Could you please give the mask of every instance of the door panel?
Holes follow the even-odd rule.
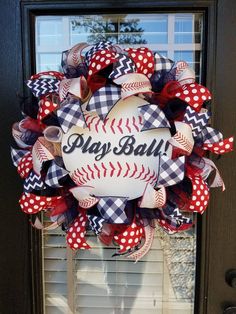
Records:
[[[1,135],[1,189],[2,241],[1,245],[2,251],[0,264],[1,274],[1,284],[0,313],[42,313],[40,286],[42,288],[39,259],[40,243],[37,239],[38,232],[32,231],[26,217],[20,212],[17,203],[21,190],[21,183],[11,165],[9,154],[9,144],[11,140],[10,129],[12,123],[20,118],[20,112],[16,92],[22,94],[23,82],[35,70],[30,65],[34,64],[33,29],[31,22],[35,15],[54,13],[59,14],[75,14],[76,10],[89,13],[114,10],[119,11],[126,9],[131,12],[141,12],[150,10],[171,10],[179,10],[197,9],[206,10],[208,19],[206,24],[208,28],[206,43],[207,56],[205,62],[207,86],[212,90],[214,95],[213,110],[213,127],[221,129],[226,136],[233,134],[235,129],[236,114],[234,86],[234,74],[236,70],[235,58],[236,54],[236,37],[232,35],[235,28],[236,4],[235,0],[222,1],[171,1],[171,5],[165,1],[125,1],[99,1],[73,2],[21,1],[21,12],[19,0],[10,0],[5,3],[1,3],[1,21],[2,25],[0,32],[2,42],[1,47],[1,117],[3,117]],[[201,233],[201,247],[198,253],[198,259],[199,271],[197,279],[196,300],[196,313],[218,314],[223,313],[223,309],[230,306],[236,306],[235,289],[231,288],[225,281],[225,273],[228,269],[235,268],[236,254],[235,212],[236,158],[231,154],[215,162],[221,171],[226,184],[226,191],[222,194],[218,191],[212,193],[211,204],[202,220]],[[21,52],[21,43],[23,43],[23,58]],[[21,33],[21,23],[23,28]]]
[[[71,312],[88,314],[100,309],[109,313],[118,312],[134,314],[145,311],[167,314],[174,314],[178,312],[184,314],[192,314],[194,309],[194,302],[196,246],[196,227],[189,232],[169,236],[158,229],[152,249],[141,261],[135,265],[123,258],[112,257],[116,247],[103,247],[96,239],[92,233],[87,237],[92,248],[89,252],[79,251],[68,261],[68,251],[65,246],[64,234],[59,230],[43,232],[43,242],[44,312],[48,314],[68,308],[66,300],[74,299],[69,305]],[[130,47],[135,48],[145,46],[155,52],[156,51],[175,61],[184,60],[195,70],[197,82],[201,79],[202,67],[202,56],[203,13],[169,13],[123,14],[76,15],[70,16],[37,16],[35,22],[35,34],[36,72],[41,71],[60,70],[61,58],[61,52],[70,48],[78,42],[86,42],[91,45],[101,40],[108,40],[123,49]],[[57,280],[51,271],[56,271],[64,276]],[[132,281],[135,275],[136,282]],[[92,273],[92,277],[88,276]]]

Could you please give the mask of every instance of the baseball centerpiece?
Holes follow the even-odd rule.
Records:
[[[119,247],[114,255],[124,255],[129,259],[140,260],[151,248],[156,226],[160,226],[169,234],[187,230],[193,226],[192,213],[204,213],[209,201],[209,188],[221,186],[224,191],[224,183],[213,161],[205,157],[208,151],[217,154],[222,154],[233,150],[233,137],[224,139],[221,133],[208,125],[210,116],[208,108],[211,100],[211,94],[207,88],[195,82],[195,74],[185,61],[175,62],[145,47],[123,49],[108,42],[100,42],[91,47],[83,42],[62,53],[62,73],[54,71],[42,72],[32,76],[26,83],[38,101],[22,105],[24,119],[13,124],[12,133],[18,147],[12,147],[11,152],[12,160],[24,182],[22,195],[19,202],[22,211],[30,215],[32,226],[41,229],[52,229],[61,226],[66,234],[66,241],[73,250],[91,248],[86,241],[86,232],[93,231],[105,245],[109,245],[113,242]],[[42,214],[50,216],[51,224],[44,225],[41,219]]]

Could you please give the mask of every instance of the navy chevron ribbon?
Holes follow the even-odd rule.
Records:
[[[88,215],[89,224],[91,228],[96,234],[97,235],[102,232],[103,223],[106,221],[102,218],[97,216],[92,215]]]
[[[114,68],[109,77],[110,78],[113,80],[125,74],[132,73],[136,71],[136,67],[133,61],[127,55],[123,54],[117,53],[115,57],[117,60],[117,61],[114,66]]]
[[[34,190],[42,190],[46,188],[45,184],[44,183],[41,178],[41,175],[36,174],[33,170],[32,170],[27,178],[25,179],[24,184],[24,191],[26,192],[30,192]]]
[[[208,111],[198,113],[193,109],[189,106],[187,106],[183,122],[187,123],[191,126],[193,135],[195,137],[198,135],[207,124],[210,117]]]
[[[31,90],[34,96],[37,97],[48,94],[53,93],[57,93],[59,92],[59,88],[60,80],[56,79],[46,78],[39,78],[41,79],[28,80],[26,84]]]

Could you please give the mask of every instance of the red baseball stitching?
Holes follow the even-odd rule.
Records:
[[[88,197],[88,198],[83,200],[79,200],[79,205],[83,208],[87,208],[91,207],[97,203],[99,201],[94,197]]]
[[[111,162],[105,165],[102,161],[101,165],[93,163],[94,165],[89,164],[75,170],[71,177],[77,184],[79,186],[83,185],[96,178],[101,178],[101,172],[103,177],[120,177],[123,170],[124,174],[123,177],[133,178],[136,180],[144,181],[150,183],[151,185],[155,183],[157,179],[157,174],[154,169],[152,172],[149,167],[146,170],[143,164],[138,169],[138,165],[135,163],[132,164],[133,167],[131,168],[130,164],[126,162],[125,165],[122,166],[119,161],[115,162],[117,163]]]
[[[112,118],[112,120],[108,117],[103,121],[97,116],[92,116],[89,114],[85,114],[85,121],[88,128],[91,132],[92,127],[96,133],[98,133],[102,131],[106,134],[108,130],[111,130],[113,134],[114,134],[118,133],[123,134],[127,131],[129,132],[127,133],[133,133],[135,131],[140,132],[141,129],[143,125],[142,120],[143,122],[142,116],[139,115],[138,118],[134,117],[125,119],[121,118],[120,119]]]
[[[179,76],[188,66],[188,64],[184,61],[180,62],[182,61],[178,62],[176,70],[176,76]]]
[[[39,159],[40,163],[41,162],[48,160],[47,154],[44,151],[41,147],[42,144],[41,143],[37,141],[34,145],[33,149],[36,155],[37,159]]]
[[[75,66],[79,64],[80,62],[80,55],[79,53],[81,48],[79,44],[78,47],[77,46],[75,50],[74,48],[72,55],[72,59],[74,63]]]
[[[64,99],[66,96],[69,90],[71,84],[71,80],[67,80],[69,81],[66,81],[63,85],[61,92],[61,96],[63,96],[60,98]]]
[[[191,145],[191,144],[184,135],[178,132],[173,136],[173,140],[174,138],[179,144],[183,145],[187,152],[191,153],[193,145]]]
[[[156,192],[155,195],[155,199],[157,207],[159,206],[163,206],[165,203],[165,199],[162,193],[162,190],[160,190]]]
[[[143,81],[145,82],[140,82],[124,83],[122,84],[122,88],[124,91],[128,91],[139,90],[141,88],[146,87],[150,87],[150,82],[148,81]]]

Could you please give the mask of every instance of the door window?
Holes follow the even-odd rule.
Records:
[[[103,247],[93,234],[88,234],[89,243],[93,248],[89,251],[73,252],[65,246],[65,235],[60,229],[43,231],[43,245],[42,249],[43,263],[44,293],[44,313],[49,314],[58,313],[98,314],[123,313],[138,314],[146,311],[150,314],[188,314],[193,313],[194,301],[196,246],[196,234],[195,230],[170,236],[158,229],[155,238],[152,248],[143,260],[135,264],[122,258],[112,257],[115,247]],[[201,81],[202,29],[202,14],[197,14],[185,13],[181,14],[135,14],[103,15],[65,16],[37,16],[36,21],[36,71],[60,70],[61,52],[68,49],[78,42],[87,42],[92,44],[99,40],[109,40],[122,47],[136,47],[145,46],[164,55],[173,60],[185,60],[195,69],[198,81]]]

